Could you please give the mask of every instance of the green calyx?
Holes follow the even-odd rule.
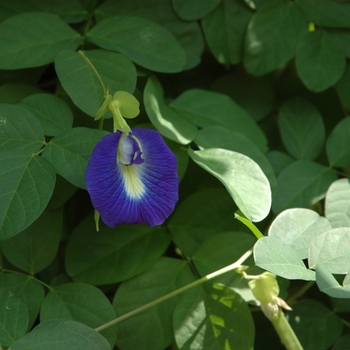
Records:
[[[114,131],[119,130],[125,132],[130,132],[131,129],[126,122],[124,118],[132,119],[136,117],[140,113],[139,106],[139,102],[134,96],[127,92],[123,91],[118,91],[112,96],[108,94],[99,110],[97,111],[95,120],[98,120],[102,118],[106,112],[110,111],[113,116]]]

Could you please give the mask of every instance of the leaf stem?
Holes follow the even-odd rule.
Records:
[[[100,84],[103,91],[104,96],[105,98],[108,94],[108,90],[105,87],[101,77],[92,63],[85,54],[84,51],[80,50],[78,52],[80,55],[85,61],[89,66],[90,68],[93,72],[97,78]]]
[[[243,262],[252,254],[252,250],[249,250],[241,256],[236,262],[212,273],[205,276],[193,282],[182,287],[163,296],[134,310],[131,311],[115,319],[94,329],[99,332],[135,315],[152,307],[160,303],[173,297],[201,284],[219,276],[223,274],[233,270],[242,265]]]
[[[238,211],[234,214],[236,219],[240,221],[249,228],[256,237],[258,239],[263,238],[264,236],[261,232],[253,223],[243,216],[243,214],[239,211]]]

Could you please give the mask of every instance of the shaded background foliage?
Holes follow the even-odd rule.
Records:
[[[350,4],[346,1],[312,0],[171,0],[105,0],[31,0],[13,0],[0,3],[0,244],[2,264],[0,279],[0,345],[11,349],[44,348],[95,349],[244,349],[283,348],[271,325],[257,307],[258,303],[240,274],[232,272],[99,332],[93,331],[109,321],[235,261],[246,251],[254,246],[254,257],[245,262],[253,275],[268,270],[279,276],[280,295],[294,307],[287,317],[305,349],[343,349],[349,345],[349,284],[346,276],[350,265],[350,189],[348,180],[350,164],[350,98]],[[103,93],[94,74],[76,49],[83,49],[112,93],[121,90],[134,94],[141,103],[141,115],[131,125],[157,128],[178,158],[180,183],[180,200],[174,212],[164,225],[154,228],[135,225],[110,229],[102,224],[99,233],[95,229],[92,207],[85,187],[84,176],[89,156],[97,142],[113,128],[108,115],[103,130],[92,120],[103,100]],[[258,241],[234,215],[238,208],[268,236]],[[235,168],[239,159],[245,164],[241,179],[225,178],[214,161]],[[237,186],[250,189],[253,182],[247,169],[258,174],[261,185],[242,195]],[[267,201],[267,179],[272,191],[272,212]]]

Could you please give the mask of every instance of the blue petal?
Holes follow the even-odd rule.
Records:
[[[146,223],[152,226],[161,224],[172,212],[178,199],[178,189],[177,162],[175,155],[169,149],[157,131],[146,129],[135,129],[128,135],[119,131],[105,136],[96,146],[90,158],[85,177],[86,185],[94,207],[100,214],[103,221],[112,228],[120,224]],[[128,165],[124,165],[126,161]]]

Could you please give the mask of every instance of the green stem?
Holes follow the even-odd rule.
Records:
[[[341,319],[342,323],[347,327],[350,328],[350,322],[347,321],[343,319]]]
[[[265,236],[261,233],[261,232],[253,223],[243,216],[243,214],[239,211],[238,210],[235,214],[235,218],[237,219],[247,226],[252,232],[256,237],[258,239],[259,239]]]
[[[89,66],[90,68],[93,72],[97,78],[100,84],[103,91],[103,93],[105,97],[108,95],[108,91],[105,87],[101,77],[94,66],[82,50],[79,50],[78,52],[80,55],[85,61]]]
[[[94,329],[99,332],[135,315],[152,307],[160,303],[173,297],[201,284],[219,276],[223,274],[233,270],[242,265],[242,264],[252,253],[251,249],[240,257],[237,261],[232,264],[214,272],[203,277],[170,293],[165,295],[164,296],[144,305],[113,320]]]
[[[272,317],[271,320],[272,323],[282,342],[286,348],[288,350],[303,350],[302,346],[286,318],[283,312],[282,312],[280,308],[277,317]]]

